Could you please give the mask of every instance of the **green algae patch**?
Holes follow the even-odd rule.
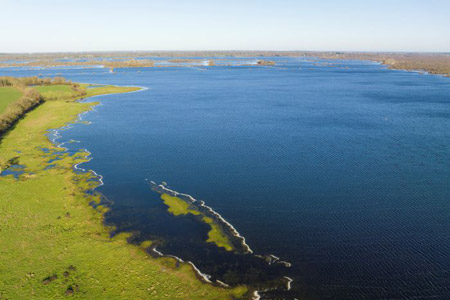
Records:
[[[168,206],[168,211],[174,215],[176,216],[181,215],[185,215],[190,213],[194,215],[198,215],[201,213],[197,211],[192,209],[189,209],[189,204],[181,199],[177,197],[172,196],[168,194],[162,194],[161,197],[166,205]]]
[[[243,286],[232,289],[219,288],[199,281],[190,265],[181,264],[168,268],[163,260],[150,257],[142,248],[150,246],[151,242],[138,247],[127,243],[127,235],[120,235],[110,238],[110,228],[103,226],[103,214],[88,204],[99,201],[99,196],[86,193],[95,183],[93,174],[74,172],[73,165],[87,160],[88,152],[80,151],[75,155],[69,155],[49,141],[45,134],[50,129],[58,128],[76,120],[78,114],[90,109],[94,104],[71,101],[47,101],[30,112],[0,139],[0,161],[11,162],[24,166],[23,173],[16,179],[9,176],[0,176],[0,299],[61,299],[67,296],[77,299],[232,299],[243,296],[248,290]],[[122,91],[119,87],[113,89],[117,92]],[[57,167],[48,168],[51,163]],[[50,158],[55,160],[49,163]]]
[[[227,251],[231,251],[234,249],[233,248],[229,239],[226,235],[224,235],[219,226],[215,223],[213,219],[205,216],[202,219],[204,222],[210,225],[211,229],[208,233],[208,238],[207,242],[211,242],[216,244],[218,247],[222,247],[226,249]]]
[[[208,233],[208,238],[207,242],[215,243],[218,247],[222,247],[229,251],[235,250],[230,240],[223,232],[218,224],[211,218],[205,215],[194,207],[190,207],[189,203],[178,197],[164,193],[160,195],[164,202],[168,207],[169,212],[176,216],[183,215],[192,214],[201,217],[201,221],[209,225],[211,229]]]

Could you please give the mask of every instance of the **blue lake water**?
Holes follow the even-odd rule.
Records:
[[[96,97],[102,104],[84,116],[92,125],[79,124],[63,133],[63,140],[80,140],[69,147],[87,148],[95,159],[82,166],[103,175],[105,185],[98,189],[114,204],[106,222],[117,224],[124,230],[136,231],[148,238],[160,234],[178,236],[173,245],[174,254],[196,260],[182,245],[195,248],[195,240],[203,238],[207,229],[184,220],[175,220],[168,226],[163,203],[150,189],[146,180],[165,181],[171,188],[203,200],[236,227],[256,253],[273,254],[293,264],[287,274],[294,279],[290,296],[308,300],[329,299],[450,299],[450,78],[400,71],[393,71],[374,63],[355,61],[332,62],[307,58],[275,58],[277,67],[183,67],[136,69],[117,69],[113,75],[102,69],[55,69],[36,70],[0,69],[0,75],[26,76],[41,74],[52,77],[58,73],[73,81],[94,83],[144,86],[150,89],[136,93]]]

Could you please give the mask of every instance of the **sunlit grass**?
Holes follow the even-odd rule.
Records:
[[[0,87],[0,114],[5,111],[6,107],[11,103],[19,99],[22,95],[20,91],[15,88],[11,87]]]
[[[76,96],[76,92],[72,89],[70,85],[49,85],[47,86],[36,86],[35,88],[41,95],[44,99],[49,100],[58,100],[69,99],[75,96]]]

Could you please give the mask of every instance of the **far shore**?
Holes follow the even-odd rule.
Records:
[[[198,58],[210,58],[208,65],[212,68],[215,64],[213,58],[254,58],[261,59],[271,57],[314,57],[326,59],[345,59],[377,61],[394,69],[423,71],[432,74],[438,74],[450,77],[450,53],[391,52],[356,52],[334,51],[242,51],[236,50],[234,51],[149,51],[127,52],[92,52],[70,53],[42,53],[20,54],[9,53],[0,54],[0,67],[46,67],[69,66],[86,66],[101,65],[112,70],[119,68],[164,67],[173,67],[173,64],[183,66],[189,63],[197,63],[203,61]],[[161,58],[167,58],[171,64],[164,66],[154,64]],[[258,65],[272,65],[263,63]]]

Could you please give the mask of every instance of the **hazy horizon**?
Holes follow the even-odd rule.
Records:
[[[314,3],[302,0],[262,1],[249,0],[244,3],[234,0],[225,2],[217,1],[195,0],[188,3],[180,0],[171,0],[163,2],[138,0],[120,1],[99,0],[94,3],[84,0],[75,3],[46,0],[36,2],[29,0],[1,0],[3,14],[0,25],[8,29],[3,33],[0,53],[88,52],[109,51],[231,51],[226,49],[241,49],[237,51],[315,51],[390,52],[450,52],[450,18],[450,2],[443,0],[425,1],[414,1],[399,0],[394,3],[386,0],[369,3],[354,0],[338,1],[327,0]]]
[[[187,52],[185,53],[198,52],[212,53],[217,52],[217,53],[234,52],[244,52],[242,53],[253,52],[257,53],[264,52],[278,52],[282,53],[287,52],[294,52],[305,53],[309,52],[313,53],[315,52],[319,53],[330,52],[360,53],[387,53],[385,54],[394,53],[402,54],[400,53],[433,54],[450,54],[450,51],[381,51],[369,51],[347,50],[264,50],[240,50],[228,49],[206,50],[199,49],[193,50],[174,50],[97,50],[89,51],[91,50],[69,51],[55,51],[33,52],[26,51],[8,52],[0,52],[0,55],[21,54],[27,55],[28,54],[62,54],[66,53],[70,54],[85,53],[166,53]]]

